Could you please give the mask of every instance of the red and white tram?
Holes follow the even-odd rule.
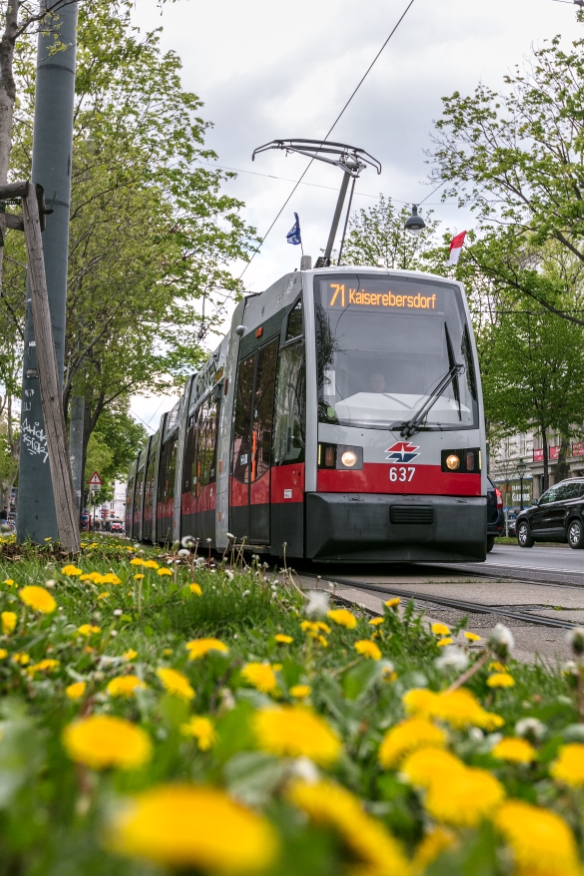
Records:
[[[235,309],[231,329],[205,364],[188,382],[182,400],[162,420],[158,433],[151,437],[133,465],[128,480],[126,532],[134,538],[163,543],[190,534],[222,551],[231,533],[257,551],[281,557],[285,542],[287,556],[326,562],[468,561],[486,559],[486,490],[484,414],[476,349],[464,290],[458,282],[423,273],[340,266],[293,271],[260,294],[248,295]]]

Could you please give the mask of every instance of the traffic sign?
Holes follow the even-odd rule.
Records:
[[[92,486],[100,486],[102,485],[102,481],[97,471],[95,471],[89,480],[89,484]]]

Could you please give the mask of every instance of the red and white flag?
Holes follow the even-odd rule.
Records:
[[[450,244],[450,254],[448,264],[455,265],[458,263],[461,251],[464,244],[465,236],[467,232],[463,231],[454,237]]]

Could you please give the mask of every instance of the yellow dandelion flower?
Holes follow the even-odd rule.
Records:
[[[514,679],[508,672],[504,672],[500,673],[494,673],[487,678],[487,685],[492,688],[505,688],[512,687],[516,684]]]
[[[298,705],[265,708],[257,712],[253,720],[254,729],[259,747],[267,753],[285,757],[307,757],[322,766],[328,766],[337,761],[341,751],[341,741],[325,720],[304,706]]]
[[[0,614],[1,626],[3,635],[8,635],[13,632],[16,626],[18,618],[15,612],[5,611]]]
[[[73,564],[68,564],[61,570],[62,574],[67,575],[65,576],[72,577],[81,576],[84,572]]]
[[[0,648],[0,659],[4,659],[8,656],[8,652],[6,649]]]
[[[389,608],[392,609],[396,610],[399,605],[401,601],[401,597],[394,597],[384,602],[384,605]]]
[[[172,576],[173,573],[171,569],[167,567],[157,568],[157,575],[160,576]]]
[[[490,662],[488,668],[490,672],[508,672],[508,666],[498,661]]]
[[[67,697],[72,700],[77,700],[81,698],[84,694],[86,690],[86,682],[82,681],[78,681],[71,684],[66,687],[65,692]]]
[[[133,696],[137,690],[141,690],[146,688],[146,684],[141,679],[134,675],[118,676],[110,680],[106,686],[106,690],[109,695],[113,697],[123,697],[125,698]]]
[[[18,595],[23,603],[34,610],[45,614],[49,614],[55,611],[57,607],[57,603],[49,591],[42,587],[41,586],[26,586],[19,591]]]
[[[440,855],[443,851],[458,846],[458,841],[454,833],[443,827],[434,827],[422,840],[415,852],[413,860],[413,869],[415,876],[424,872]]]
[[[143,564],[145,568],[154,569],[159,569],[159,564],[155,562],[157,561],[152,560],[148,560],[143,563]]]
[[[537,752],[530,742],[522,738],[504,738],[494,747],[491,753],[495,758],[512,762],[529,764],[537,758]]]
[[[235,802],[223,790],[184,784],[159,786],[138,794],[114,819],[109,829],[106,842],[111,851],[176,869],[203,872],[236,873],[265,870],[273,863],[278,850],[278,841],[274,830],[266,819]]]
[[[134,579],[139,581],[145,578],[145,574],[143,573],[138,573],[133,576]]]
[[[202,596],[202,589],[199,584],[198,584],[194,582],[190,584],[189,585],[189,589],[191,593],[198,596]]]
[[[312,686],[305,684],[296,684],[290,688],[289,692],[291,696],[298,699],[302,699],[306,698],[311,695],[312,690]]]
[[[100,581],[95,583],[118,585],[122,583],[121,579],[116,575],[111,572],[104,575],[100,576]]]
[[[378,646],[372,640],[359,640],[354,644],[354,648],[360,655],[373,660],[380,660],[382,655]]]
[[[509,800],[502,805],[494,817],[495,826],[504,837],[513,854],[514,864],[513,876],[580,876],[581,872],[575,839],[566,822],[557,814],[519,800]]]
[[[275,635],[275,641],[281,644],[290,644],[294,641],[292,636],[287,635],[285,634],[279,633]]]
[[[130,565],[137,566],[143,566],[145,561],[139,558],[135,558],[130,561]]]
[[[216,742],[217,736],[213,722],[209,718],[200,716],[192,716],[188,722],[181,725],[181,731],[184,735],[196,738],[199,749],[205,751],[210,749]]]
[[[557,759],[552,764],[550,768],[550,775],[554,778],[562,782],[571,786],[578,787],[584,785],[584,744],[578,743],[571,743],[562,746],[559,750]]]
[[[370,626],[371,625],[376,627],[384,623],[384,618],[382,617],[377,617],[372,619],[368,622]]]
[[[62,737],[65,749],[72,760],[98,770],[114,767],[122,769],[132,769],[142,766],[151,759],[152,751],[151,741],[143,729],[123,719],[107,715],[93,715],[65,726]]]
[[[110,594],[109,592],[105,591],[101,593],[97,596],[98,601],[99,600],[104,600],[108,598],[109,598]]]
[[[229,653],[229,648],[223,642],[215,638],[203,638],[192,640],[186,643],[186,647],[189,653],[189,660],[199,659],[214,651],[216,652]]]
[[[83,573],[79,578],[80,581],[85,581],[89,580],[90,581],[92,580],[92,576],[90,574],[86,573]]]
[[[28,674],[32,676],[37,672],[49,672],[56,668],[60,665],[60,661],[55,659],[45,658],[39,662],[28,667],[27,670]]]
[[[323,636],[318,634],[315,638],[315,642],[316,641],[323,647],[328,647],[328,643],[327,639]]]
[[[464,636],[467,640],[472,642],[477,641],[481,641],[481,636],[469,631],[465,631],[467,632],[464,632]]]
[[[442,636],[446,636],[450,634],[450,628],[446,625],[442,623],[433,623],[431,626],[431,630],[435,635]]]
[[[452,644],[454,640],[450,637],[446,637],[441,639],[436,643],[438,647],[443,647]]]
[[[12,656],[12,660],[13,662],[22,666],[26,666],[30,661],[30,657],[27,653],[23,652],[15,652]]]
[[[186,700],[195,698],[195,692],[190,684],[188,679],[185,675],[178,671],[170,668],[158,668],[156,673],[167,692]]]
[[[307,815],[316,824],[330,827],[337,831],[356,862],[352,872],[366,874],[383,874],[383,876],[409,876],[411,869],[399,844],[383,825],[364,811],[361,801],[345,788],[331,781],[323,780],[315,783],[296,781],[288,788],[287,795],[292,803]]]
[[[410,754],[402,764],[399,770],[405,779],[418,788],[428,788],[433,783],[442,784],[443,789],[449,786],[450,777],[454,772],[466,768],[463,762],[448,751],[435,747],[419,749]]]
[[[242,678],[262,693],[272,693],[277,687],[277,679],[273,669],[269,664],[256,662],[246,664],[241,671]]]
[[[5,579],[3,583],[10,587],[16,586],[16,584],[14,580],[12,579]]]
[[[86,623],[78,627],[76,632],[81,635],[86,637],[90,637],[91,635],[96,634],[101,632],[101,628],[98,626]]]
[[[170,656],[173,654],[173,650],[170,648],[164,648],[162,654],[166,657]]]
[[[354,629],[357,625],[357,618],[347,609],[341,608],[339,609],[331,610],[327,612],[327,617],[338,625],[344,626],[348,629]]]
[[[414,751],[421,748],[444,748],[448,740],[444,731],[424,718],[409,718],[387,731],[381,743],[379,751],[379,763],[386,769],[397,767],[403,759]]]
[[[123,651],[122,657],[127,661],[131,661],[135,659],[138,655],[138,654],[139,653],[132,649],[129,649],[124,652]]]
[[[329,634],[331,633],[331,628],[325,623],[321,621],[311,621],[305,620],[301,622],[300,626],[302,630],[311,633],[317,634],[322,631],[323,632]]]
[[[503,725],[504,721],[500,716],[486,711],[470,691],[464,688],[460,688],[450,692],[436,693],[426,689],[413,689],[407,692],[402,699],[407,713],[447,722],[457,729],[463,729],[474,726],[491,731],[497,729]]]
[[[425,799],[425,808],[436,821],[458,827],[475,827],[486,818],[491,816],[500,805],[505,797],[505,791],[501,783],[489,772],[483,769],[466,767],[454,771],[447,782],[437,781],[431,783]]]

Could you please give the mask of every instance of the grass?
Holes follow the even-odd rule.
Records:
[[[40,549],[3,542],[0,552],[0,612],[16,614],[16,626],[0,636],[0,872],[0,876],[151,876],[170,870],[179,873],[245,872],[243,849],[265,850],[255,869],[274,875],[330,876],[339,873],[385,876],[426,873],[430,876],[502,876],[513,873],[509,845],[494,829],[498,808],[476,814],[477,802],[487,798],[480,790],[458,803],[455,773],[442,780],[452,811],[437,813],[428,794],[403,774],[404,758],[380,764],[380,744],[406,716],[404,700],[412,690],[441,691],[464,684],[473,705],[466,720],[452,713],[423,719],[425,727],[443,728],[443,742],[464,770],[474,766],[487,771],[506,795],[558,814],[582,854],[581,806],[583,802],[584,756],[573,787],[552,776],[551,766],[571,739],[584,740],[582,678],[576,663],[566,674],[536,665],[518,665],[497,646],[450,650],[437,644],[445,635],[431,632],[412,606],[387,607],[380,626],[357,611],[338,616],[306,615],[307,601],[287,575],[269,572],[257,562],[250,568],[196,567],[193,555],[179,557],[154,549],[132,548],[123,540],[99,538],[85,546],[73,569],[53,544]],[[103,751],[105,742],[95,738],[84,755],[67,748],[63,741],[66,728],[99,715],[116,717],[140,729],[151,742],[151,756],[135,769],[113,764],[97,770],[91,758]],[[118,812],[136,795],[170,785],[171,798],[160,817],[140,825],[136,844],[124,843]],[[502,735],[514,737],[517,720],[530,717],[538,721],[532,762],[516,763],[492,754]],[[207,808],[201,801],[185,829],[185,802],[172,809],[177,783],[186,784],[189,793],[203,785],[218,789],[225,815],[205,824]],[[56,601],[55,611],[44,614],[24,605],[19,594],[26,585],[46,587]],[[227,648],[190,661],[186,643],[207,637],[219,639]],[[277,731],[262,737],[259,722],[269,709],[290,707]],[[176,695],[166,688],[160,669],[174,669],[196,695]],[[134,675],[143,685],[124,698],[107,692],[111,680]],[[252,820],[242,835],[231,808],[234,797]],[[186,729],[193,717],[205,718],[209,744]],[[317,810],[290,797],[296,787],[319,798]],[[483,711],[500,716],[501,728],[480,729]],[[152,838],[164,818],[165,843],[153,851]],[[79,571],[110,577],[109,582],[82,580]],[[73,700],[67,690],[79,681],[86,686],[81,696]],[[499,673],[512,687],[491,687],[488,680]],[[361,656],[355,646],[364,641],[374,657]],[[405,749],[415,747],[417,728],[412,726]],[[178,861],[177,850],[190,838],[189,851]],[[253,831],[260,825],[264,839],[254,846]],[[119,736],[114,759],[124,755],[123,738]],[[506,659],[502,674],[490,664]],[[571,874],[569,855],[560,872]],[[345,797],[334,797],[334,788],[344,789]],[[306,714],[317,723],[306,730]],[[481,774],[463,773],[477,783]]]

